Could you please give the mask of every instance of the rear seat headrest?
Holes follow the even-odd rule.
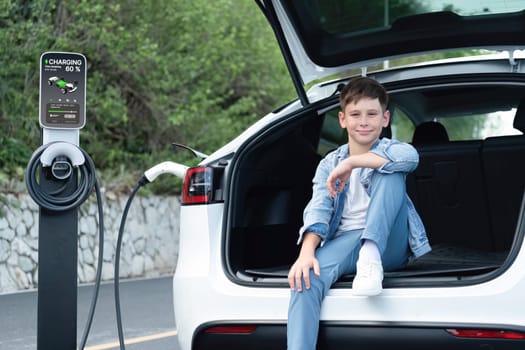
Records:
[[[415,130],[413,135],[412,144],[419,145],[445,143],[449,141],[448,133],[445,128],[441,123],[433,121],[429,121],[418,125]]]
[[[525,134],[525,97],[520,103],[517,108],[516,113],[514,118],[513,127],[518,130]]]

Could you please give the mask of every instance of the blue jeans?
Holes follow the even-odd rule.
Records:
[[[366,225],[364,229],[345,232],[326,242],[322,247],[318,247],[315,253],[320,265],[320,276],[316,276],[310,269],[310,289],[305,289],[303,280],[303,292],[292,291],[289,305],[287,334],[288,350],[312,350],[316,348],[322,302],[329,289],[342,275],[356,272],[356,265],[362,240],[367,239],[373,240],[379,248],[384,271],[390,271],[405,268],[409,256],[407,207],[405,177],[402,173],[385,174],[375,173],[374,186],[370,195],[370,202],[367,214]]]

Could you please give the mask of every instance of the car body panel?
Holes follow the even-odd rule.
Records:
[[[525,288],[525,252],[522,251],[509,269],[493,280],[471,286],[432,288],[399,288],[385,289],[381,295],[371,298],[353,296],[350,289],[331,289],[324,301],[321,314],[321,321],[339,322],[349,327],[361,325],[383,325],[391,327],[410,324],[414,327],[444,327],[471,327],[473,323],[480,327],[525,330],[525,304],[515,302],[522,299],[522,292]],[[287,309],[290,291],[286,288],[257,288],[242,286],[234,283],[222,273],[221,252],[218,245],[208,244],[200,239],[196,240],[205,247],[212,246],[217,247],[210,252],[209,274],[200,274],[195,272],[195,263],[178,266],[173,285],[176,315],[184,315],[184,323],[177,323],[178,336],[183,349],[190,349],[194,333],[202,326],[208,324],[255,324],[260,323],[285,324],[287,319]],[[193,208],[194,218],[200,220],[202,208]],[[186,240],[197,241],[187,237],[181,237],[181,246],[187,244]]]

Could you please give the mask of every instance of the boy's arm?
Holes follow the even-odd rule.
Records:
[[[368,152],[357,155],[352,155],[339,163],[331,172],[327,179],[327,186],[329,193],[332,198],[335,198],[336,191],[341,192],[353,169],[358,168],[369,168],[376,169],[386,164],[389,160],[374,153]],[[336,189],[338,179],[339,181],[338,185]]]
[[[362,167],[375,169],[379,172],[388,174],[398,172],[408,173],[412,171],[417,167],[419,160],[419,155],[416,149],[412,145],[402,142],[386,139],[381,139],[377,146],[372,148],[369,152],[359,155],[351,156],[340,163],[328,177],[327,184],[329,195],[334,198],[336,191],[341,191],[351,172],[355,168]],[[336,180],[342,180],[339,184],[336,189]]]
[[[317,234],[321,238],[321,242],[323,242],[329,233],[329,225],[333,212],[333,199],[330,198],[326,186],[326,180],[334,166],[335,159],[334,155],[323,158],[315,171],[315,175],[312,181],[313,185],[312,192],[312,196],[305,208],[303,214],[303,226],[300,228],[299,233],[298,244],[302,243],[304,235],[309,232]]]
[[[372,148],[369,152],[387,159],[388,161],[376,169],[380,173],[390,173],[401,172],[408,173],[415,170],[419,162],[419,155],[416,149],[411,145],[407,143],[394,140],[382,139],[377,146]]]

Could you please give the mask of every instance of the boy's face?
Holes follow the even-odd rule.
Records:
[[[388,110],[384,111],[378,99],[364,97],[359,100],[346,105],[345,110],[339,113],[339,120],[341,127],[347,130],[350,143],[354,143],[361,146],[370,148],[379,137],[383,128],[388,125],[390,114]]]

